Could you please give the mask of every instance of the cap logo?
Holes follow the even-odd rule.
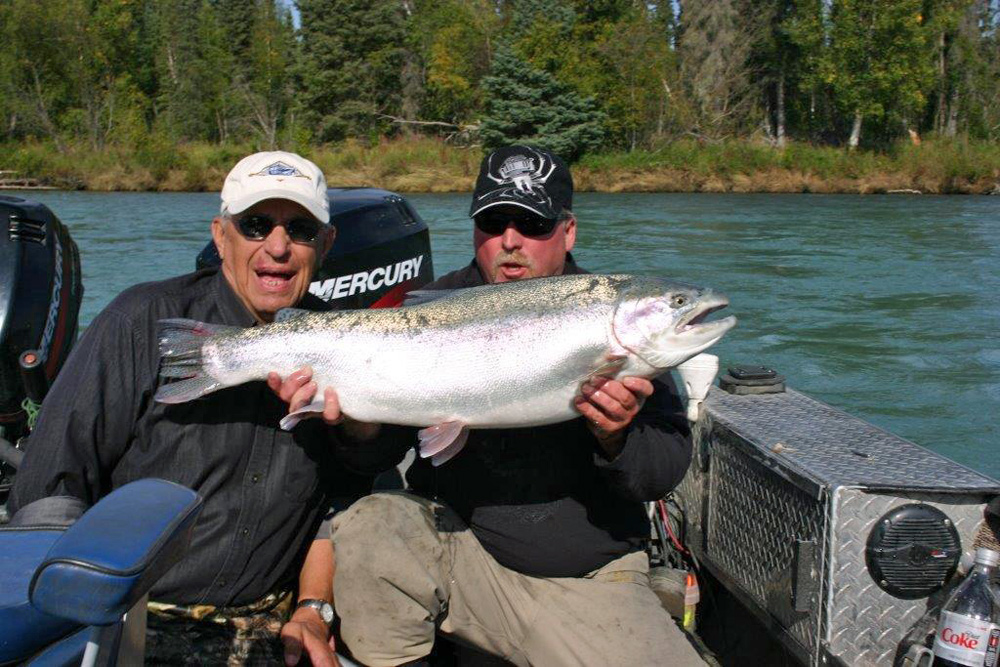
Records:
[[[274,176],[297,177],[305,178],[311,180],[310,177],[303,174],[295,167],[283,162],[279,161],[271,164],[265,167],[259,172],[248,174],[251,176]]]
[[[509,157],[497,168],[495,174],[492,164],[486,176],[499,185],[512,184],[520,191],[526,193],[534,193],[534,185],[544,185],[557,166],[541,154],[533,151],[534,157],[519,154]]]

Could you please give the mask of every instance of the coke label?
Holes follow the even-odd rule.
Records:
[[[986,620],[980,620],[952,612],[942,611],[937,635],[935,639],[933,652],[935,656],[967,667],[980,667],[985,664],[987,651],[990,644],[991,634],[999,631],[1000,627]],[[994,648],[994,661],[996,648]]]

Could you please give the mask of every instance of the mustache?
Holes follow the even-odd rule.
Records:
[[[529,269],[533,269],[533,263],[531,259],[519,252],[510,253],[502,252],[495,257],[493,261],[493,269],[499,269],[504,263],[512,263],[521,265]]]

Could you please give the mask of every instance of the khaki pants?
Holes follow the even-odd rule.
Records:
[[[358,660],[372,667],[395,665],[425,657],[432,648],[436,629],[460,642],[500,656],[517,665],[659,665],[697,666],[705,665],[649,588],[648,559],[644,553],[629,554],[582,578],[542,578],[526,576],[502,567],[486,552],[468,528],[448,507],[406,493],[380,493],[362,499],[334,519],[333,537],[337,563],[335,595],[343,640]]]

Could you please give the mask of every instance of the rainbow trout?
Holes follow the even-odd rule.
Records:
[[[417,303],[397,309],[359,310],[319,313],[288,309],[279,313],[276,323],[244,329],[178,319],[161,321],[161,377],[175,380],[161,385],[155,399],[165,403],[182,403],[228,386],[264,379],[271,370],[285,376],[306,365],[312,366],[318,401],[283,418],[281,426],[289,430],[307,413],[322,412],[322,387],[335,388],[344,414],[359,421],[428,427],[420,431],[420,453],[439,465],[461,451],[470,428],[528,427],[564,421],[579,416],[572,404],[583,382],[594,376],[650,378],[678,365],[717,342],[737,321],[732,317],[706,322],[706,315],[728,305],[728,299],[707,289],[661,279],[626,275],[573,275],[535,279],[449,291],[415,293]]]

